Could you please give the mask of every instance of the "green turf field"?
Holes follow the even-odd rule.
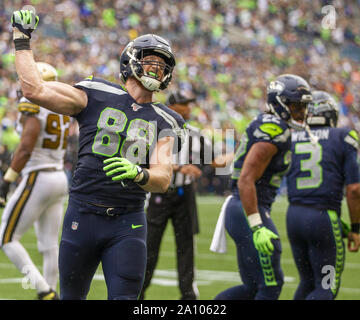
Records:
[[[232,240],[228,237],[228,249],[226,254],[217,254],[210,252],[209,248],[220,209],[224,199],[220,197],[209,196],[205,197],[198,197],[199,215],[201,232],[196,237],[196,279],[200,294],[200,299],[211,300],[220,292],[225,289],[240,283],[240,279],[238,274],[235,253],[235,248]],[[146,299],[161,300],[177,300],[180,296],[177,284],[176,262],[173,233],[171,223],[167,229],[163,240],[158,265],[151,285],[146,293]],[[289,244],[286,236],[285,221],[285,213],[287,205],[286,199],[282,197],[277,199],[273,206],[272,216],[281,236],[283,249],[282,260],[282,266],[285,276],[285,281],[280,298],[282,300],[292,299],[298,280],[297,272],[293,262]],[[0,299],[8,299],[27,300],[36,298],[36,292],[32,289],[23,289],[22,276],[18,270],[13,266],[1,250],[0,255]],[[360,300],[360,279],[358,271],[360,270],[360,253],[351,253],[347,252],[345,268],[342,278],[342,284],[337,300]],[[107,297],[105,284],[100,267],[95,276],[88,296],[89,300],[103,300]],[[41,256],[37,251],[34,230],[32,229],[24,235],[22,242],[37,265],[41,268]],[[348,214],[344,205],[343,213],[344,219],[348,221]]]

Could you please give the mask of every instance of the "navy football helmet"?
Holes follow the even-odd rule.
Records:
[[[331,95],[324,91],[316,91],[312,92],[313,102],[310,103],[308,107],[308,111],[307,124],[311,126],[318,125],[336,127],[338,119],[339,111],[339,107],[336,101]]]
[[[175,66],[175,59],[168,41],[161,37],[153,34],[146,34],[135,39],[128,44],[123,51],[120,58],[120,76],[124,84],[130,76],[133,76],[142,83],[145,88],[150,91],[155,91],[164,90],[169,84],[171,80],[173,70]],[[163,75],[161,80],[158,79],[158,74],[153,72],[145,73],[143,66],[146,65],[150,65],[155,66],[163,70]],[[145,60],[147,61],[142,61],[143,58],[152,55],[159,56],[165,61],[165,65],[157,61]]]
[[[267,111],[279,117],[288,123],[292,127],[296,129],[303,129],[305,126],[305,119],[294,119],[294,115],[297,111],[305,109],[304,115],[306,116],[307,105],[312,101],[312,97],[309,84],[300,76],[289,74],[285,74],[277,77],[274,81],[270,82],[267,88]],[[300,122],[304,121],[304,123]]]

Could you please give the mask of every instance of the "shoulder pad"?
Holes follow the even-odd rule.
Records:
[[[284,132],[284,129],[280,126],[277,124],[271,122],[267,122],[260,125],[259,128],[261,131],[267,134],[272,138],[281,134]]]
[[[74,86],[78,88],[82,88],[90,90],[95,90],[103,92],[108,93],[119,95],[127,94],[126,89],[120,85],[105,80],[100,78],[96,78],[92,76],[90,76],[75,84]]]

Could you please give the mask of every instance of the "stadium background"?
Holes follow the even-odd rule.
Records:
[[[30,1],[12,0],[1,0],[0,6],[0,167],[4,170],[19,139],[15,131],[17,95],[18,86],[14,66],[14,50],[11,37],[10,19],[12,12],[26,5],[34,5],[40,18],[40,24],[33,36],[33,48],[36,60],[47,62],[56,67],[60,76],[60,81],[74,83],[92,74],[113,81],[118,81],[119,57],[124,46],[129,40],[146,33],[156,33],[170,40],[177,60],[172,84],[166,92],[157,95],[157,99],[163,102],[167,91],[178,88],[196,95],[197,101],[192,112],[192,124],[206,129],[221,128],[235,128],[238,138],[252,117],[265,107],[265,83],[282,73],[295,73],[307,79],[313,88],[333,93],[340,105],[340,125],[359,129],[360,73],[360,26],[358,19],[360,12],[360,0],[313,1],[273,0],[213,0],[173,1],[151,0],[130,2],[123,0],[34,0]],[[213,170],[207,169],[198,182],[201,233],[198,237],[198,251],[197,264],[201,264],[201,270],[207,270],[206,263],[210,264],[217,272],[224,271],[233,272],[232,283],[236,280],[235,253],[229,240],[230,258],[211,254],[208,249],[222,199],[227,192],[227,176],[215,176]],[[359,256],[347,254],[350,263],[345,268],[343,283],[349,282],[345,291],[340,293],[339,299],[360,299],[360,283],[355,282],[355,272],[360,266]],[[10,275],[4,271],[9,266],[4,255],[0,253],[0,292],[0,298],[30,298],[27,292],[20,288],[19,283],[12,284],[16,293],[11,296],[4,296],[9,292],[8,285],[1,280],[19,277],[18,273],[10,268]],[[66,162],[66,169],[70,177],[76,159],[77,137],[76,123],[73,124]],[[322,23],[325,15],[321,9],[327,5],[333,5],[336,11],[336,29],[324,29]],[[174,257],[170,255],[172,243],[165,242],[164,246],[169,255],[163,254],[158,267],[174,269]],[[274,214],[282,225],[286,206],[286,198],[280,197]],[[292,277],[296,279],[296,271],[291,262],[291,253],[288,247],[283,255]],[[210,299],[222,289],[217,284],[214,291],[200,298]],[[34,236],[30,231],[26,239],[29,245],[35,247]],[[198,260],[210,254],[215,257],[212,263]],[[220,145],[223,136],[214,136],[216,146]],[[290,299],[292,295],[289,291],[280,297]],[[208,199],[215,203],[210,210],[207,206]],[[168,287],[173,289],[173,299],[177,298],[176,287]],[[160,285],[160,294],[153,292],[155,298],[162,298]],[[224,141],[232,147],[237,141]],[[284,225],[281,236],[286,237]],[[225,281],[224,288],[232,284]],[[100,300],[102,295],[93,297]],[[166,293],[163,298],[172,296]]]

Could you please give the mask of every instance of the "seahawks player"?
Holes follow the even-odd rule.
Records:
[[[172,173],[171,154],[175,139],[182,134],[184,122],[180,116],[163,105],[153,102],[153,92],[165,89],[169,84],[175,64],[175,59],[168,42],[159,36],[148,34],[137,38],[129,43],[121,53],[120,72],[124,86],[93,77],[86,78],[73,87],[64,83],[50,82],[44,83],[35,73],[33,55],[29,45],[31,33],[36,27],[38,19],[32,11],[15,11],[12,18],[14,33],[16,67],[24,95],[30,100],[54,111],[73,116],[78,120],[80,129],[78,162],[71,187],[68,208],[64,219],[59,258],[60,284],[60,299],[85,299],[87,295],[93,275],[101,261],[108,290],[108,299],[136,299],[142,286],[146,264],[146,220],[144,210],[144,201],[146,192],[165,192],[169,185]]]
[[[277,77],[267,88],[267,112],[261,114],[250,123],[242,137],[241,143],[236,153],[232,178],[232,198],[228,201],[225,211],[225,228],[236,243],[238,264],[243,284],[228,289],[217,295],[216,299],[239,299],[243,300],[262,299],[278,299],[283,283],[283,273],[280,266],[280,259],[281,247],[278,233],[270,216],[270,210],[281,181],[282,177],[288,168],[291,158],[290,149],[290,131],[289,126],[301,127],[300,123],[304,118],[307,105],[311,100],[311,95],[308,83],[301,77],[289,74],[285,74]]]
[[[293,254],[300,277],[300,282],[293,299],[313,299],[330,300],[335,298],[339,290],[341,275],[344,267],[345,251],[342,238],[340,217],[344,185],[346,189],[346,196],[351,222],[351,229],[348,235],[348,251],[357,252],[360,245],[359,228],[360,224],[360,189],[359,170],[357,162],[358,136],[356,132],[347,128],[336,128],[338,117],[338,107],[335,101],[326,91],[313,91],[313,102],[309,107],[309,114],[307,122],[311,127],[311,132],[318,138],[318,143],[311,143],[308,133],[304,131],[292,132],[292,164],[287,177],[289,205],[287,212],[287,230]],[[329,270],[333,270],[329,283],[323,279]]]

